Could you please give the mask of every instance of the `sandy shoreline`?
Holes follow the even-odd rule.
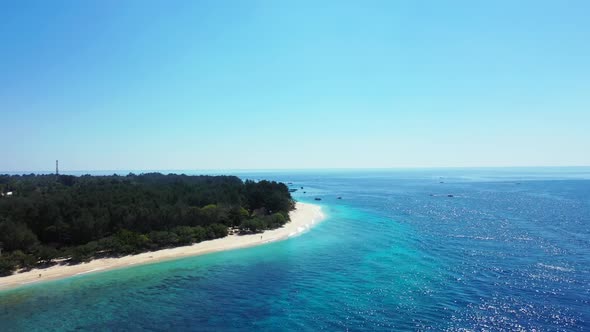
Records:
[[[106,270],[179,258],[259,245],[289,238],[305,231],[324,218],[320,206],[311,204],[297,202],[295,210],[290,213],[291,221],[281,228],[264,232],[260,234],[244,235],[231,235],[224,238],[201,242],[193,245],[160,250],[116,258],[106,258],[93,260],[89,262],[75,265],[55,265],[47,268],[37,269],[0,278],[0,290],[18,287],[24,285],[45,281],[58,279]]]

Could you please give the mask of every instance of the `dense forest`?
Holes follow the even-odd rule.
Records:
[[[243,181],[233,176],[193,176],[169,174],[150,173],[148,174],[120,176],[20,175],[0,175],[0,275],[8,275],[17,270],[52,264],[56,262],[76,263],[98,257],[117,256],[194,243],[226,236],[228,232],[251,233],[280,227],[287,222],[294,204],[286,184],[267,181]]]

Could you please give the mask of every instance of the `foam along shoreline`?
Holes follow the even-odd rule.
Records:
[[[218,239],[200,242],[192,245],[172,248],[115,258],[108,258],[96,259],[89,262],[75,265],[56,265],[46,268],[34,269],[4,277],[0,277],[0,290],[18,287],[22,285],[28,285],[33,283],[64,278],[141,264],[145,264],[185,257],[254,246],[286,239],[300,234],[308,230],[315,224],[323,220],[324,216],[319,205],[297,202],[295,211],[290,212],[290,221],[281,228],[256,234],[240,235],[231,235]]]

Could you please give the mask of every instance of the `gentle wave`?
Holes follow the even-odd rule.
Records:
[[[575,269],[564,267],[558,266],[546,264],[541,263],[537,263],[537,267],[538,266],[548,269],[560,271],[567,272],[573,272],[574,270]]]

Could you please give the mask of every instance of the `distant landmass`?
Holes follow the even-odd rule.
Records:
[[[234,176],[192,176],[172,174],[149,173],[147,174],[119,176],[23,175],[0,175],[0,275],[9,275],[16,271],[51,265],[57,263],[77,263],[103,257],[113,257],[193,244],[198,242],[224,237],[231,233],[249,234],[282,227],[289,219],[289,212],[296,207],[286,184],[272,181],[244,181]]]

